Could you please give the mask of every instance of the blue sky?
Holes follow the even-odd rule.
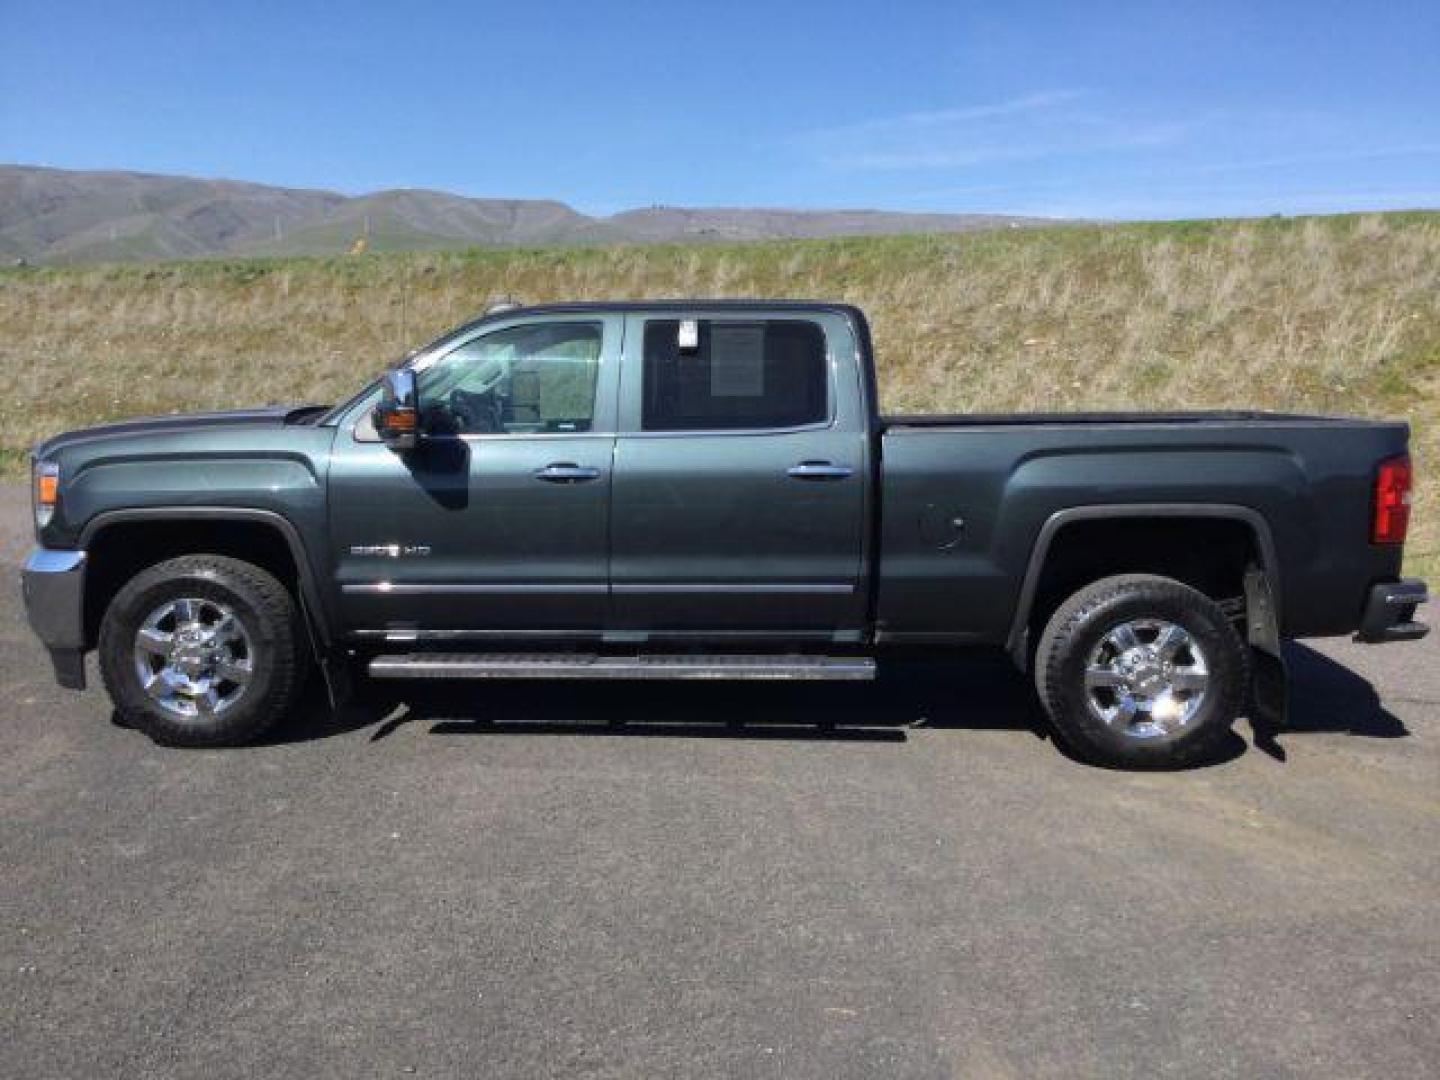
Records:
[[[0,160],[78,168],[121,168],[323,187],[354,193],[388,187],[427,187],[474,195],[558,198],[592,214],[647,204],[860,207],[1101,217],[1174,217],[1440,206],[1440,0],[1169,2],[818,3],[807,0],[697,4],[670,2],[344,3],[175,3],[0,0]]]

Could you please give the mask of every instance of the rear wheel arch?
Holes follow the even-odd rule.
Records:
[[[1040,631],[1062,602],[1081,588],[1099,579],[1120,574],[1150,573],[1173,578],[1218,601],[1235,599],[1255,609],[1256,582],[1263,583],[1268,602],[1263,611],[1252,611],[1247,634],[1253,645],[1278,640],[1278,617],[1273,599],[1279,596],[1278,567],[1270,525],[1260,512],[1250,507],[1228,504],[1155,503],[1082,506],[1055,511],[1043,524],[1031,549],[1005,648],[1018,668],[1028,670]],[[1146,551],[1142,545],[1156,539],[1174,543],[1173,550]]]

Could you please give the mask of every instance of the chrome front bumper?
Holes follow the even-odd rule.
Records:
[[[1353,640],[1364,643],[1381,643],[1414,640],[1424,637],[1429,631],[1429,626],[1414,619],[1417,607],[1429,599],[1426,584],[1418,579],[1405,579],[1397,582],[1377,584],[1371,588],[1362,615],[1361,627]]]
[[[86,648],[84,617],[84,586],[86,555],[85,551],[38,548],[31,553],[22,570],[22,590],[29,624],[50,653],[56,679],[61,686],[73,689],[85,689],[84,653]]]

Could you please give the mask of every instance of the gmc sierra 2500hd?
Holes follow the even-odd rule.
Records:
[[[859,309],[822,302],[571,303],[496,312],[446,335],[341,405],[143,419],[56,436],[33,452],[37,548],[22,573],[27,610],[64,686],[83,689],[89,649],[123,718],[161,742],[228,745],[255,738],[287,714],[312,661],[338,700],[360,672],[372,678],[870,679],[887,657],[910,649],[1002,648],[1029,671],[1056,732],[1081,755],[1113,765],[1181,764],[1205,757],[1245,709],[1284,710],[1283,637],[1352,634],[1369,643],[1420,638],[1424,583],[1400,578],[1411,486],[1406,424],[1257,413],[880,416],[868,329]]]

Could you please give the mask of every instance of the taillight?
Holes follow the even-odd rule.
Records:
[[[1404,544],[1408,528],[1411,504],[1412,468],[1409,455],[1400,455],[1381,462],[1378,468],[1374,490],[1374,511],[1372,541],[1377,544]]]

